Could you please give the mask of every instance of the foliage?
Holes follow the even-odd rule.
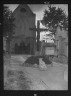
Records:
[[[15,31],[13,31],[15,27],[14,22],[15,19],[12,14],[12,10],[11,12],[8,7],[4,6],[3,15],[3,36],[7,39],[11,40],[13,36],[14,32]]]
[[[7,6],[4,6],[3,15],[3,37],[7,38],[6,39],[6,52],[7,50],[9,54],[10,52],[10,42],[14,36],[14,30],[15,26],[14,21],[15,19],[12,13],[12,10],[11,12]]]
[[[27,64],[32,65],[37,64],[38,66],[39,62],[39,58],[43,58],[41,59],[47,64],[51,64],[52,63],[49,59],[49,57],[43,56],[32,56],[28,58],[24,63],[25,64],[29,63]]]
[[[54,7],[50,5],[49,7],[48,5],[48,9],[50,10],[45,10],[44,13],[43,20],[42,18],[41,23],[45,26],[46,26],[51,29],[54,30],[56,30],[57,26],[60,25],[60,27],[65,29],[65,31],[68,27],[68,16],[65,15],[64,11],[60,8],[55,9],[57,8],[55,7]]]

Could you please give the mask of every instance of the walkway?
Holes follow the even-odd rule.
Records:
[[[68,88],[68,81],[67,83],[64,79],[64,71],[69,69],[66,68],[68,68],[67,65],[62,65],[64,64],[59,65],[61,64],[56,64],[54,63],[52,68],[51,65],[47,65],[47,70],[46,71],[42,71],[38,68],[28,67],[21,66],[17,64],[13,64],[15,63],[13,61],[11,65],[12,66],[4,66],[4,69],[6,69],[5,74],[8,69],[17,70],[25,72],[26,77],[30,79],[32,83],[30,86],[31,90],[67,90]],[[16,63],[18,63],[19,58],[18,60],[16,59],[14,59],[16,60]],[[21,65],[22,63],[22,62],[25,60],[22,60]]]
[[[33,83],[32,88],[31,86],[31,90],[67,90],[67,83],[68,82],[64,81],[64,76],[63,78],[64,74],[64,69],[62,68],[57,67],[59,68],[56,67],[55,69],[55,67],[48,66],[48,70],[46,71],[40,71],[38,68],[24,67],[25,73],[27,77],[31,78],[31,79]]]

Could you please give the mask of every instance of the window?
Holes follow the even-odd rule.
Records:
[[[21,8],[20,11],[22,12],[26,12],[26,9],[25,8]]]

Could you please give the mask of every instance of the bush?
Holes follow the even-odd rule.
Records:
[[[27,64],[25,63],[32,64],[39,64],[39,58],[43,58],[42,59],[45,63],[46,64],[51,64],[52,63],[47,56],[32,56],[30,57],[23,63]]]

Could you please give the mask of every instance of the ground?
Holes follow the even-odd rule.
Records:
[[[22,66],[25,61],[29,56],[30,58],[30,55],[15,55],[10,57],[12,58],[9,61],[9,59],[5,57],[4,60],[4,90],[67,90],[68,88],[68,82],[66,78],[65,80],[64,78],[64,74],[66,70],[66,75],[65,75],[67,79],[67,77],[68,69],[68,65],[64,64],[58,64],[54,62],[53,65],[54,66],[48,65],[47,64],[47,69],[46,71],[42,71],[38,68],[40,67],[28,66]]]

